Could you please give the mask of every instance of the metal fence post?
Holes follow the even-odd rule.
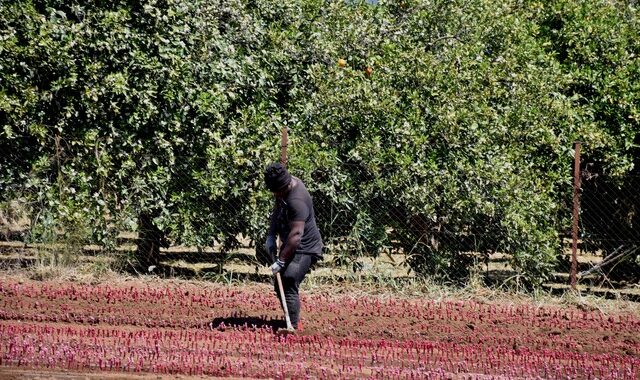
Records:
[[[573,201],[572,233],[572,257],[570,275],[571,288],[576,291],[577,263],[577,249],[578,243],[579,213],[580,201],[579,196],[581,184],[580,161],[580,156],[581,142],[574,142],[574,149],[575,153],[574,162],[574,178]]]

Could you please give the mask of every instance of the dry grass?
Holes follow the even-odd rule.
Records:
[[[37,264],[26,268],[10,267],[2,270],[2,276],[26,280],[47,281],[67,281],[85,284],[96,284],[115,281],[122,281],[133,277],[128,275],[114,271],[106,266],[105,267],[97,268],[90,264],[86,264],[75,266]]]

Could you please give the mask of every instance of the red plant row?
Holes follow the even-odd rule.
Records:
[[[312,294],[303,297],[305,331],[302,335],[283,337],[274,334],[273,321],[281,317],[279,307],[270,287],[199,287],[192,285],[85,285],[45,282],[20,282],[0,278],[0,365],[80,371],[103,371],[244,377],[329,378],[447,378],[468,375],[474,378],[491,377],[597,378],[640,379],[640,320],[630,314],[605,315],[599,312],[526,305],[495,304],[466,301],[441,301],[339,296]]]
[[[490,322],[494,324],[517,324],[527,327],[549,327],[563,329],[601,329],[614,332],[618,330],[640,330],[640,320],[631,314],[623,314],[607,316],[597,310],[591,311],[578,310],[574,308],[540,307],[525,305],[482,303],[471,301],[396,300],[361,297],[356,298],[344,297],[337,304],[333,298],[324,296],[312,296],[304,302],[314,303],[315,311],[326,314],[339,313],[345,309],[355,310],[354,317],[396,318],[400,309],[403,313],[403,317],[415,320],[432,321],[437,320],[475,322]],[[257,310],[269,310],[274,304],[271,292],[265,292],[257,296],[251,292],[242,292],[232,288],[201,289],[196,287],[184,289],[166,286],[138,288],[134,286],[115,287],[107,285],[96,286],[72,284],[41,284],[0,281],[0,295],[7,298],[2,302],[2,309],[6,310],[15,307],[36,309],[46,307],[48,303],[38,303],[38,299],[61,302],[61,311],[72,311],[68,305],[81,304],[83,309],[92,308],[94,313],[118,314],[118,309],[107,305],[117,305],[125,309],[132,305],[143,305],[152,306],[162,314],[175,315],[176,308],[182,310],[182,315],[196,315],[201,311],[223,307],[227,309],[250,306]]]
[[[0,333],[3,337],[0,349],[0,364],[5,365],[85,371],[149,372],[163,374],[209,375],[213,376],[359,378],[373,377],[392,378],[424,378],[446,376],[453,374],[471,374],[555,378],[593,378],[636,379],[640,365],[640,359],[633,356],[576,354],[553,351],[541,352],[518,352],[514,350],[494,349],[476,345],[462,345],[455,343],[420,341],[378,341],[354,339],[336,339],[314,336],[302,336],[278,337],[266,329],[197,330],[189,331],[146,329],[117,329],[86,326],[45,326],[14,322],[0,324]]]

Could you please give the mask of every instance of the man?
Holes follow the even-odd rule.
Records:
[[[274,163],[267,166],[264,173],[266,187],[273,193],[276,200],[276,204],[270,219],[270,225],[266,241],[266,250],[274,257],[275,261],[271,267],[272,274],[281,273],[284,295],[292,325],[295,329],[299,328],[300,311],[299,286],[311,268],[322,256],[323,243],[316,222],[312,199],[303,182],[298,178],[291,175],[284,166],[278,163]],[[282,243],[278,254],[276,240],[277,235]],[[276,282],[275,289],[276,295],[280,298],[279,290]]]

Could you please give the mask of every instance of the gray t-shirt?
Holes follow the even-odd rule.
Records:
[[[322,254],[323,242],[318,228],[316,222],[312,199],[305,185],[300,179],[293,177],[298,182],[281,202],[277,219],[277,229],[282,241],[286,244],[287,238],[290,231],[290,222],[295,221],[305,221],[304,230],[299,247],[296,252],[315,255],[320,258]]]

